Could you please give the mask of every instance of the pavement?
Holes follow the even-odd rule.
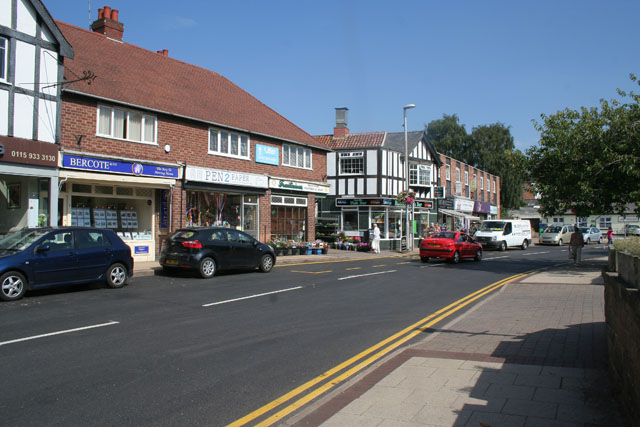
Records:
[[[601,273],[607,264],[607,256],[583,260],[580,266],[565,263],[518,278],[487,297],[464,314],[441,326],[437,325],[427,331],[426,338],[398,350],[279,424],[283,426],[367,427],[452,426],[496,427],[501,426],[617,426],[633,425],[625,417],[618,402],[607,371],[606,327],[604,313],[604,286]],[[330,250],[327,255],[301,255],[278,258],[278,264],[369,258],[385,256],[407,256],[392,250],[379,254]],[[137,263],[135,275],[153,274],[158,263]]]

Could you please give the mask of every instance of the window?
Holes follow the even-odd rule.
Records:
[[[456,168],[456,182],[461,182],[460,179],[461,178],[460,173],[460,169],[458,168]]]
[[[6,80],[7,76],[6,77],[7,71],[6,72],[7,63],[7,39],[0,37],[0,80]]]
[[[451,180],[451,170],[450,165],[446,165],[446,180],[449,181]]]
[[[103,136],[144,143],[156,144],[156,117],[104,106],[98,106],[98,128],[97,132],[99,136]]]
[[[248,136],[215,129],[209,129],[209,154],[213,154],[250,159],[249,139]]]
[[[588,225],[588,217],[579,217],[577,218],[578,226],[581,227],[587,227]]]
[[[419,165],[415,163],[409,163],[409,177],[410,185],[419,186],[429,186],[431,183],[431,169],[429,165]]]
[[[480,190],[484,190],[484,180],[482,176],[480,178]]]
[[[599,220],[599,228],[602,229],[608,229],[612,224],[611,217],[600,217]]]
[[[340,167],[340,174],[343,175],[364,174],[364,152],[348,152],[346,153],[339,153]]]
[[[101,231],[78,230],[76,233],[76,239],[77,249],[87,249],[98,248],[102,247],[109,246],[111,243],[107,237]]]
[[[496,193],[496,183],[495,181],[496,180],[492,181],[492,192],[495,193]]]
[[[553,223],[564,223],[564,217],[554,217],[553,219]]]
[[[283,145],[282,150],[282,164],[286,166],[308,169],[312,169],[312,151],[309,149],[294,146],[290,145]]]
[[[465,171],[464,174],[464,179],[465,185],[469,185],[469,175],[468,171]]]

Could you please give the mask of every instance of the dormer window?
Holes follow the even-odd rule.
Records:
[[[361,152],[347,152],[339,153],[340,169],[340,175],[353,175],[364,174],[364,152],[360,151]]]

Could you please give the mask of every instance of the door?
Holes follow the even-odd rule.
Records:
[[[232,254],[233,264],[235,268],[243,268],[256,267],[258,264],[256,248],[254,244],[255,240],[246,234],[235,230],[228,230],[227,232],[232,248]]]
[[[202,239],[208,249],[212,251],[215,257],[218,268],[224,269],[225,268],[231,268],[232,260],[232,247],[227,235],[227,231],[220,229],[204,231],[200,233],[208,233]]]
[[[39,244],[34,253],[32,261],[34,280],[32,284],[33,289],[42,285],[70,283],[76,280],[77,256],[75,249],[75,245],[72,231],[64,230],[50,234]]]
[[[111,262],[112,256],[112,248],[109,240],[102,231],[96,230],[74,230],[77,257],[77,278],[80,280],[98,280],[101,275],[105,274]]]

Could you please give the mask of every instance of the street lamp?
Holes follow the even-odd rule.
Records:
[[[409,178],[409,157],[408,146],[407,123],[407,110],[410,109],[415,108],[416,104],[408,104],[403,107],[404,129],[405,157],[405,191],[409,192],[409,187],[410,183]],[[409,226],[410,228],[409,211],[409,206],[407,203],[406,208],[406,225],[405,229],[406,243],[407,250],[412,251],[413,249],[413,238],[409,238],[410,233]]]

